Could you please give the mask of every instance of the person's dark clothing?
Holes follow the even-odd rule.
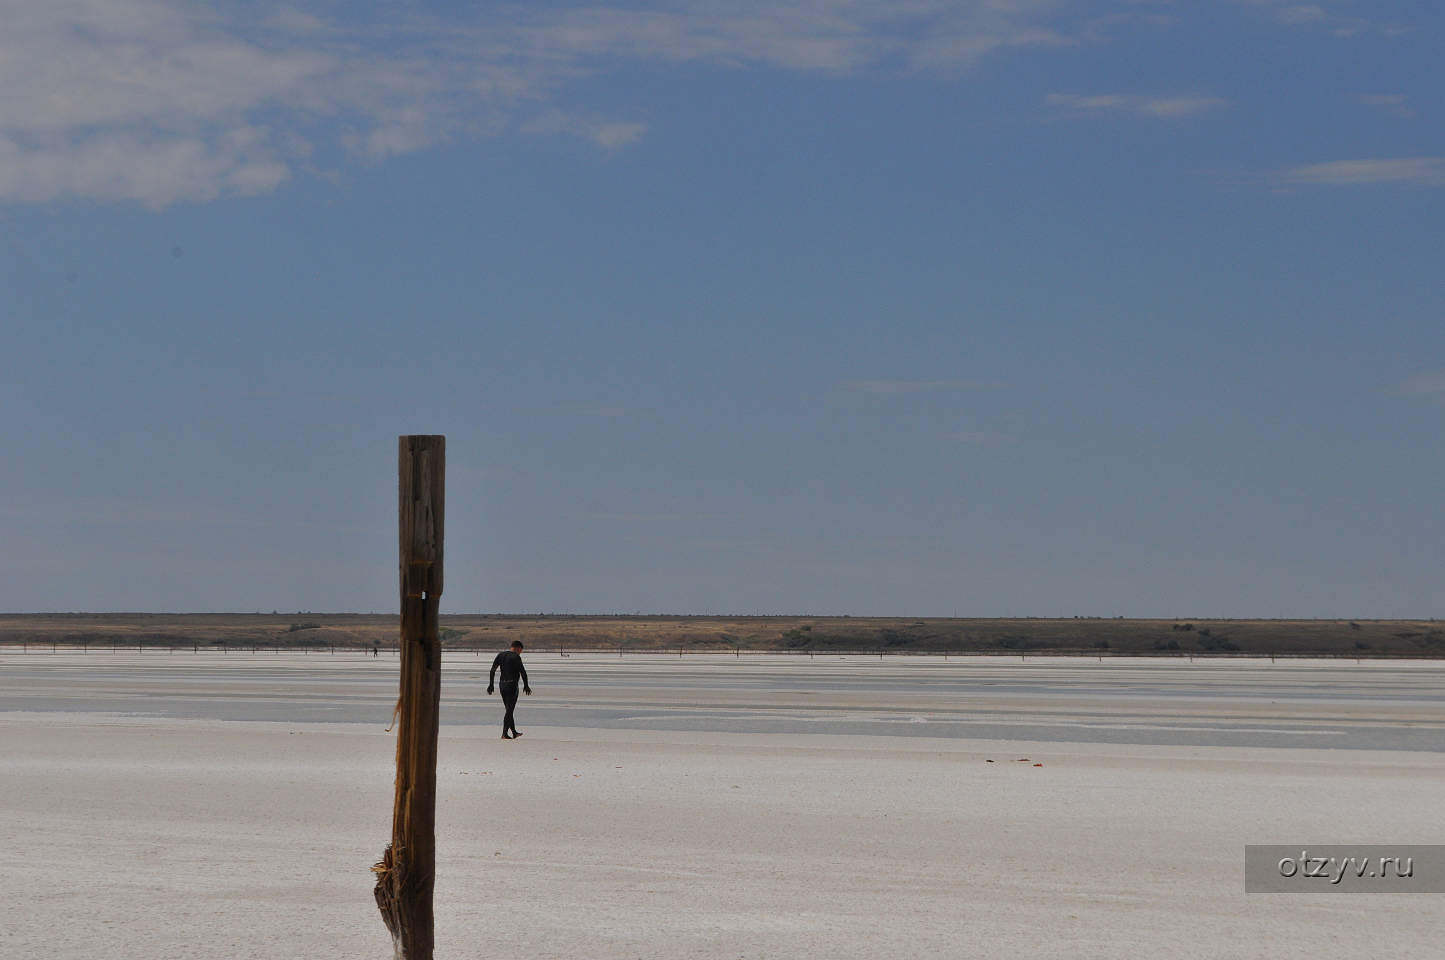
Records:
[[[518,681],[530,692],[528,677],[520,655],[511,649],[498,654],[494,660],[489,675],[489,694],[499,667],[501,672],[499,689],[505,708],[505,714],[503,724],[503,736],[518,735],[514,719],[514,709],[519,696]]]
[[[503,724],[503,734],[509,733],[516,734],[516,728],[514,718],[514,710],[520,693],[517,682],[507,682],[503,681],[498,688],[505,707],[505,712]]]
[[[498,654],[494,659],[489,676],[489,687],[492,682],[492,678],[500,667],[501,673],[500,680],[502,684],[511,683],[515,684],[520,679],[524,685],[528,685],[527,674],[520,655],[513,650],[507,650]]]

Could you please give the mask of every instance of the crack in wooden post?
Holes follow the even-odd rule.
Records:
[[[399,437],[399,573],[401,598],[400,687],[397,708],[397,760],[392,839],[373,871],[376,875],[375,898],[384,922],[392,936],[397,960],[432,960],[434,936],[435,813],[436,771],[440,694],[440,650],[438,612],[443,583],[443,542],[445,438],[431,434]]]

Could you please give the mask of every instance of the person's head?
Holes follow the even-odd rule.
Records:
[[[522,652],[524,645],[520,640],[513,640],[510,646],[512,651],[518,653]]]

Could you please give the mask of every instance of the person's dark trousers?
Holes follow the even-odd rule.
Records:
[[[518,700],[519,690],[518,683],[499,683],[499,691],[506,709],[503,725],[503,733],[516,733],[514,718],[514,709]]]

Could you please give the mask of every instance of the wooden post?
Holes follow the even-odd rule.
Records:
[[[373,869],[377,877],[374,895],[384,921],[392,936],[397,960],[432,960],[434,929],[433,900],[435,861],[435,800],[440,691],[439,599],[443,588],[443,524],[445,454],[445,437],[421,435],[399,437],[399,548],[401,597],[400,692],[397,708],[398,743],[392,840]]]

